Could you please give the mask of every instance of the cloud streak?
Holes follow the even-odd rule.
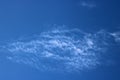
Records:
[[[24,39],[13,42],[8,43],[5,47],[5,49],[9,52],[10,56],[6,57],[10,60],[18,63],[22,63],[37,68],[37,69],[45,71],[45,70],[50,71],[63,71],[67,72],[76,71],[80,71],[86,69],[91,69],[95,68],[99,65],[101,64],[101,54],[103,54],[109,45],[110,41],[108,41],[114,38],[115,37],[116,39],[116,35],[112,34],[109,33],[103,30],[100,31],[92,34],[93,33],[87,33],[82,31],[78,29],[68,29],[60,28],[62,29],[57,28],[46,32],[42,32],[41,34],[36,36],[31,39],[28,38],[27,41],[25,40]],[[117,37],[118,39],[118,36]]]
[[[82,1],[83,2],[78,3],[81,5],[79,6],[90,8],[95,8],[96,6],[96,4],[95,3]]]

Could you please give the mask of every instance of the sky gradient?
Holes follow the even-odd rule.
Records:
[[[0,79],[3,80],[120,80],[120,53],[119,55],[120,49],[120,8],[120,1],[116,0],[76,0],[0,0]]]

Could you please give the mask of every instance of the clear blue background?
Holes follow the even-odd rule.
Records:
[[[119,31],[120,27],[120,1],[118,0],[82,0],[83,1],[87,1],[92,2],[96,4],[96,7],[92,8],[85,7],[78,5],[81,0],[4,0],[0,0],[0,41],[1,43],[7,40],[18,38],[21,36],[29,35],[38,34],[42,31],[48,29],[50,29],[52,25],[56,24],[57,25],[66,25],[70,27],[76,27],[83,30],[88,31],[94,32],[99,30],[102,29],[108,30],[112,32],[115,31]],[[119,63],[120,59],[119,50],[116,48],[109,52],[113,53],[111,51],[115,52],[110,56],[115,60],[116,64],[109,66],[101,66],[96,69],[89,71],[84,71],[80,73],[67,74],[52,72],[41,72],[36,69],[30,67],[26,65],[17,64],[9,61],[5,59],[4,54],[1,53],[0,58],[0,80],[120,80],[120,65]]]

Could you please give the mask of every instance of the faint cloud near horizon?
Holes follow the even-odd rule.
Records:
[[[79,2],[79,6],[90,8],[95,8],[96,6],[97,5],[93,2],[81,1],[83,2]]]

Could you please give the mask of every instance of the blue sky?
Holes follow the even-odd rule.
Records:
[[[0,79],[3,80],[119,80],[120,68],[120,62],[119,64],[120,56],[119,51],[120,45],[120,9],[119,11],[120,5],[120,1],[116,0],[76,0],[0,0],[0,54],[1,52],[0,59]]]

